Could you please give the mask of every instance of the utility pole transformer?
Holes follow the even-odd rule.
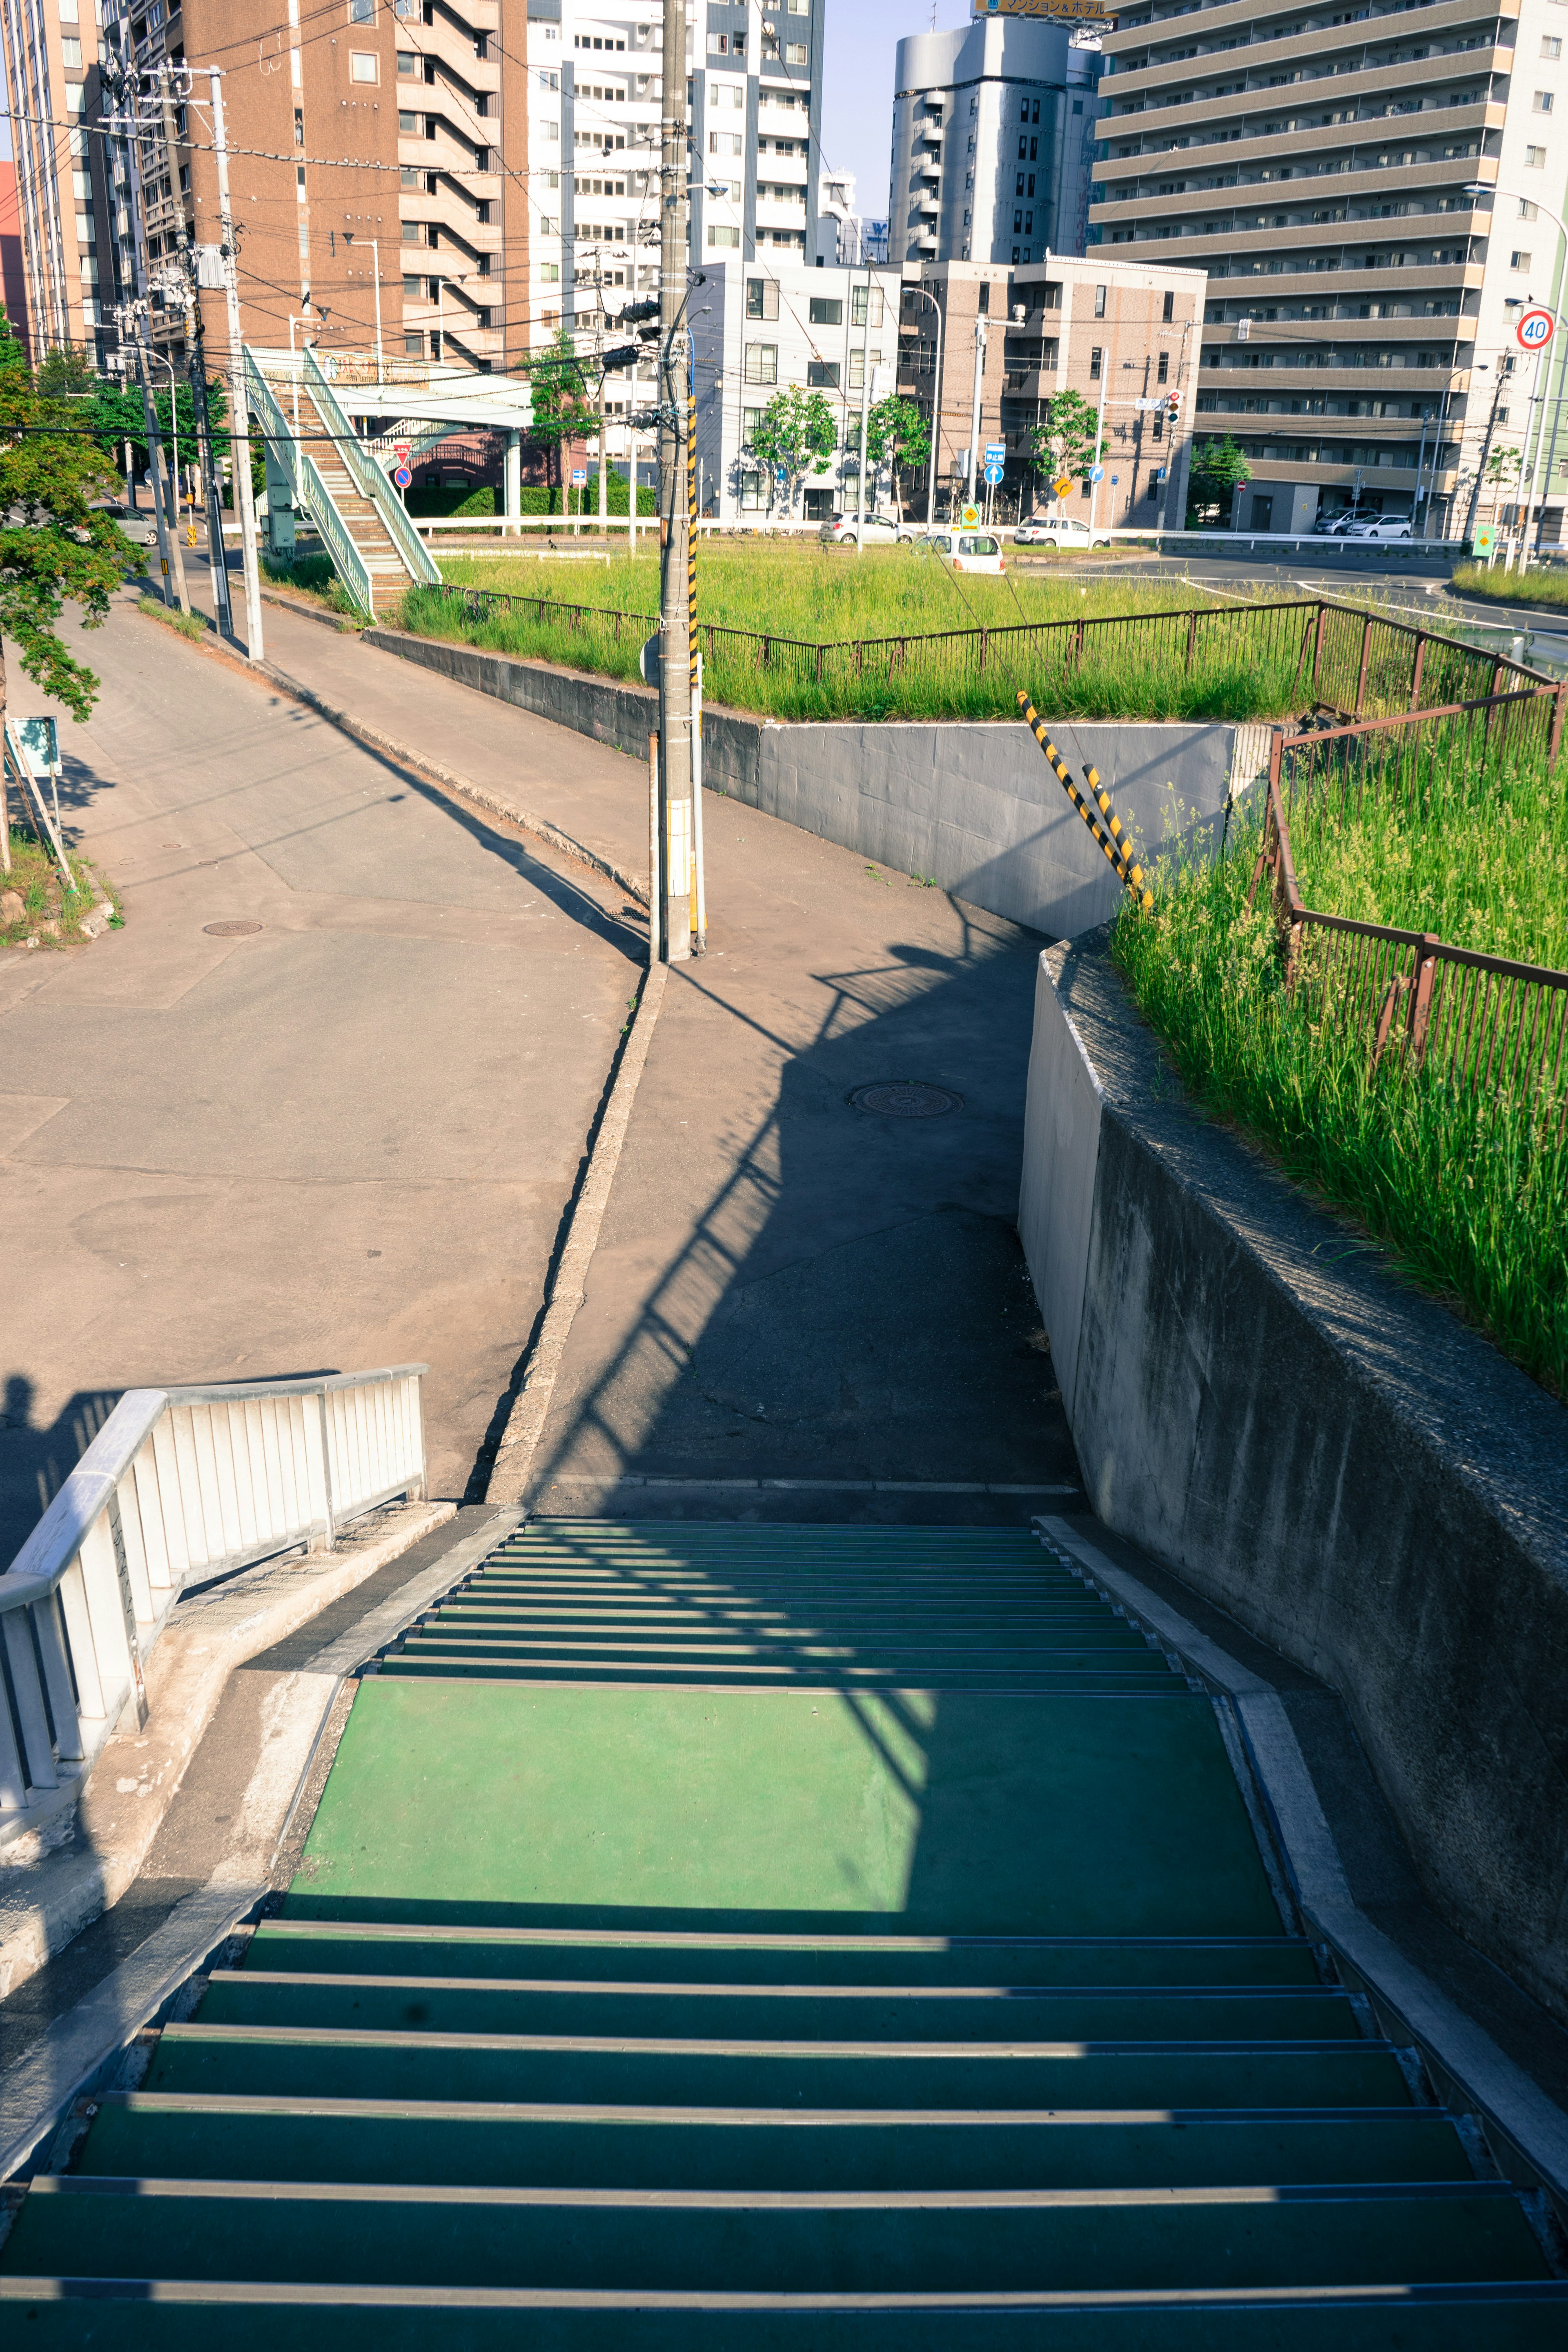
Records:
[[[692,836],[693,820],[689,614],[688,605],[687,379],[685,312],[688,267],[686,0],[664,0],[662,71],[659,464],[661,586],[659,628],[659,730],[661,764],[659,804],[661,932],[668,961],[689,960],[691,950]]]

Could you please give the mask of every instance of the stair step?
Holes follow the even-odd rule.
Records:
[[[616,2292],[174,2281],[137,2275],[110,2282],[40,2277],[0,2278],[0,2300],[18,2305],[29,2346],[54,2348],[103,2341],[121,2352],[210,2352],[217,2336],[228,2352],[274,2352],[282,2329],[303,2352],[517,2352],[521,2317],[529,2346],[563,2352],[794,2352],[808,2341],[814,2352],[960,2352],[977,2342],[996,2352],[1561,2352],[1568,2289],[1552,2284],[1311,2288],[925,2296],[888,2292],[868,2295],[669,2294]]]
[[[1040,2114],[755,2111],[354,2099],[138,2093],[104,2099],[78,2174],[436,2184],[757,2189],[851,2189],[1121,2188],[1320,2182],[1328,2179],[1407,2182],[1472,2178],[1464,2145],[1451,2117],[1438,2109]]]
[[[879,2292],[893,2279],[901,2294],[1245,2287],[1547,2279],[1545,2261],[1510,2189],[1469,2181],[1314,2187],[933,2192],[616,2190],[182,2180],[72,2176],[37,2180],[15,2220],[7,2266],[39,2273],[121,2277],[136,2269],[149,2236],[166,2274],[191,2280],[233,2275],[237,2248],[254,2277],[347,2283],[367,2274],[386,2284],[531,2285],[579,2289]]]
[[[436,1975],[693,1981],[701,1977],[726,1983],[942,1984],[1053,1984],[1069,1987],[1279,1984],[1318,1990],[1320,1980],[1311,1946],[1288,1937],[951,1939],[889,1937],[668,1934],[538,1928],[447,1927],[297,1919],[285,1916],[257,1927],[247,1968]]]
[[[1336,2040],[1361,2038],[1355,2010],[1343,1992],[1190,1988],[1174,1990],[963,1988],[928,1989],[735,1986],[710,1981],[647,1987],[632,1980],[584,1983],[336,1973],[267,1972],[251,1968],[213,1971],[202,2007],[203,2024],[499,2034],[773,2042],[1017,2042]]]
[[[1371,2041],[944,2044],[751,2042],[741,2040],[479,2034],[194,2023],[165,2027],[146,2081],[149,2090],[414,2098],[452,2097],[721,2106],[991,2109],[1407,2105],[1411,2095],[1392,2047]]]

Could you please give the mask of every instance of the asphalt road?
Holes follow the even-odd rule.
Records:
[[[125,928],[78,950],[0,950],[0,1230],[5,1237],[0,1352],[0,1567],[10,1558],[122,1390],[130,1385],[279,1377],[425,1360],[432,1491],[459,1497],[540,1308],[545,1273],[636,980],[640,942],[616,920],[620,891],[592,896],[592,878],[405,777],[312,715],[204,656],[124,604],[82,646],[104,684],[89,725],[60,717],[68,819],[80,846],[124,892]],[[46,698],[13,672],[12,708],[36,712]]]

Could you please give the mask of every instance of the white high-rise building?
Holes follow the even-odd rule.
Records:
[[[529,0],[530,159],[534,219],[530,273],[530,341],[537,348],[564,326],[588,349],[625,306],[658,293],[659,219],[659,123],[662,103],[662,9],[656,0],[627,0],[608,15],[572,0]],[[692,159],[689,250],[694,267],[767,257],[803,267],[816,258],[824,0],[688,0],[686,55]],[[652,365],[611,380],[607,404],[612,417],[627,416],[658,400]],[[614,425],[606,436],[612,460],[631,456],[629,426]],[[651,463],[652,437],[643,436],[636,455]]]
[[[1026,266],[1050,251],[1082,252],[1100,58],[1097,48],[1074,43],[1065,26],[1022,17],[986,16],[958,31],[917,35],[899,42],[896,56],[890,196],[890,254],[895,260]]]

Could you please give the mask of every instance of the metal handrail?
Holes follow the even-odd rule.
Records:
[[[301,450],[299,461],[302,501],[325,541],[341,582],[371,618],[374,618],[374,589],[370,572],[311,457]]]
[[[395,496],[382,468],[370,458],[350,424],[310,346],[304,352],[304,378],[319,412],[361,493],[372,501],[411,578],[420,584],[438,584],[442,575],[413,527],[400,499]]]
[[[145,1720],[144,1662],[182,1590],[296,1547],[328,1548],[344,1525],[399,1495],[417,1500],[426,1489],[419,1364],[306,1380],[128,1391],[0,1580],[0,1843],[40,1827],[72,1803],[101,1748],[128,1709]]]

